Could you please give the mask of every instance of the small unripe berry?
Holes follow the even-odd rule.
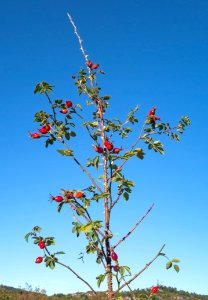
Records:
[[[35,263],[41,263],[43,260],[43,258],[41,257],[37,257],[35,261]]]
[[[66,101],[65,105],[67,108],[71,108],[72,107],[72,103],[69,99],[68,101]]]
[[[40,241],[38,245],[39,245],[40,249],[44,249],[45,247],[45,242],[41,241]]]
[[[119,260],[118,259],[118,255],[114,252],[112,252],[111,255],[111,259],[115,261]]]

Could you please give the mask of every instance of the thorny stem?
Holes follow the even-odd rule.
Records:
[[[129,232],[121,239],[111,248],[114,249],[122,242],[128,237],[129,237],[129,236],[136,228],[144,219],[149,213],[152,209],[154,205],[154,202],[142,217]]]
[[[80,49],[87,63],[88,59],[88,56],[85,51],[83,47],[82,40],[79,34],[76,26],[70,14],[68,12],[67,14],[69,19],[71,24],[72,24],[72,25],[74,29],[75,35],[77,36],[80,47]]]
[[[163,248],[164,250],[165,245],[166,244],[164,244],[152,260],[145,265],[145,267],[136,274],[129,280],[126,283],[119,287],[119,290],[118,288],[117,292],[122,289],[128,284],[129,284],[134,280],[146,270],[158,257],[159,256],[161,255]]]

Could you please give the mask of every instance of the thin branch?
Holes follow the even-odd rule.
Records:
[[[159,256],[161,255],[163,248],[164,250],[165,245],[166,244],[164,244],[153,259],[145,265],[145,267],[136,274],[129,280],[126,283],[119,287],[119,290],[118,288],[117,292],[122,289],[128,284],[129,284],[145,271],[158,257]]]
[[[122,194],[123,193],[118,193],[118,195],[116,199],[115,199],[111,205],[110,209],[112,209],[114,206],[119,200]]]
[[[54,262],[57,264],[61,265],[69,270],[79,279],[83,282],[92,290],[95,295],[97,295],[96,291],[95,291],[89,283],[80,276],[70,267],[54,259]],[[51,254],[47,248],[46,246],[45,249],[45,250],[50,257],[51,257]]]
[[[154,202],[142,217],[129,232],[121,239],[111,248],[114,249],[129,236],[136,228],[144,219],[149,213],[152,209],[154,205]]]
[[[72,272],[75,276],[83,282],[92,290],[95,295],[97,295],[96,291],[95,291],[89,283],[81,277],[72,269],[68,266],[58,261],[56,261],[56,263],[66,268]]]
[[[84,172],[85,172],[93,184],[97,189],[100,193],[103,193],[99,186],[97,184],[94,179],[91,175],[81,163],[73,156],[72,158],[74,159],[74,160],[80,167],[83,171]]]
[[[91,175],[81,163],[76,159],[74,155],[72,157],[73,159],[83,171],[84,172],[85,172],[87,176],[88,176],[92,183],[97,189],[100,193],[103,193],[101,189],[97,184],[94,179]],[[68,146],[64,140],[63,137],[61,142],[63,143],[67,150],[71,150],[68,147]]]

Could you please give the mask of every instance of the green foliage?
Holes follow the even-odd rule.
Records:
[[[41,82],[37,84],[34,90],[34,94],[38,93],[42,94],[43,93],[49,93],[53,91],[53,86],[50,85],[46,82]]]

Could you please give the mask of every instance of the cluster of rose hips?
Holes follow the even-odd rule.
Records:
[[[36,133],[30,133],[30,137],[34,139],[37,139],[41,137],[41,134],[47,134],[50,130],[51,128],[49,124],[48,124],[38,129],[38,131],[41,133],[34,132]],[[72,101],[68,100],[67,100],[64,105],[64,106],[66,106],[59,111],[63,114],[67,114],[68,112],[68,108],[71,108],[73,104]]]
[[[87,64],[87,66],[91,69],[98,69],[99,68],[99,64],[93,64],[93,62],[92,61],[88,61]]]
[[[40,249],[45,249],[45,242],[44,241],[40,241],[38,245],[39,245]],[[40,256],[36,258],[35,263],[42,263],[43,259],[44,258]]]
[[[63,114],[67,114],[68,113],[68,109],[66,108],[71,108],[73,104],[72,101],[68,100],[65,102],[65,108],[63,108],[60,112]]]
[[[148,118],[149,124],[155,125],[155,121],[160,120],[160,117],[155,116],[156,107],[153,107],[148,113]]]
[[[41,134],[47,134],[50,130],[51,129],[50,125],[46,125],[42,127],[37,130],[41,133],[30,133],[31,138],[36,139],[41,137]]]
[[[84,196],[84,192],[82,191],[78,191],[75,193],[74,193],[71,191],[67,191],[65,195],[65,196],[67,199],[78,198],[78,199]],[[65,199],[63,197],[59,195],[54,197],[54,196],[51,195],[50,198],[52,201],[61,202]]]
[[[114,267],[113,265],[113,270],[116,272],[120,271],[119,270],[118,260],[118,256],[113,250],[111,253],[111,259],[117,263]]]
[[[104,141],[104,146],[105,146],[104,150],[99,144],[98,146],[94,145],[93,146],[93,147],[95,151],[95,152],[99,153],[103,153],[106,148],[108,151],[112,151],[114,154],[118,154],[122,149],[123,148],[114,148],[113,144],[106,138]]]

